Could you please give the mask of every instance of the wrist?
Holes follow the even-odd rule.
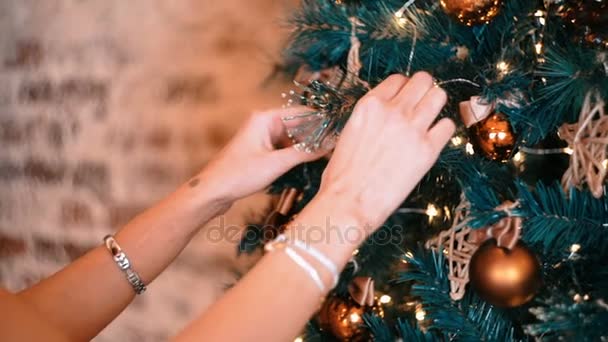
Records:
[[[340,267],[344,266],[352,256],[353,252],[363,243],[372,230],[372,228],[355,209],[355,207],[350,200],[337,194],[323,192],[318,194],[294,220],[286,233],[297,239],[314,246],[324,253]]]

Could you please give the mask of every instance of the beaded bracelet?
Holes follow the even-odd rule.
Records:
[[[286,251],[287,255],[303,269],[308,273],[311,278],[317,285],[322,292],[324,292],[325,288],[317,270],[303,258],[291,247],[292,245],[301,250],[316,260],[330,272],[333,278],[333,288],[337,284],[339,276],[337,266],[328,257],[318,250],[311,246],[299,240],[294,240],[288,239],[286,235],[281,234],[274,240],[265,245],[265,251],[272,251],[282,249]]]

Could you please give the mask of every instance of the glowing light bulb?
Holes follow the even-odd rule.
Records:
[[[357,323],[361,321],[361,316],[357,313],[351,313],[349,317],[349,320],[353,323]]]
[[[454,137],[451,140],[452,145],[456,146],[460,146],[464,141],[464,139],[462,137],[458,136]]]
[[[380,303],[385,304],[387,304],[391,302],[392,300],[391,296],[387,295],[382,295],[379,299]]]
[[[496,67],[499,72],[503,75],[507,74],[509,72],[510,66],[508,63],[504,61],[501,61],[497,63]]]
[[[535,50],[536,54],[540,55],[541,53],[542,55],[543,48],[543,44],[539,42],[534,45],[535,46]]]
[[[418,305],[416,308],[415,314],[416,320],[421,321],[423,321],[424,320],[426,316],[426,312],[423,310],[421,305]]]
[[[513,157],[513,160],[518,163],[522,162],[524,160],[524,156],[521,152],[517,152]]]
[[[429,218],[429,222],[435,217],[439,215],[440,213],[439,209],[432,204],[427,205],[426,214]]]
[[[572,244],[570,247],[570,252],[572,253],[576,253],[581,249],[581,245],[579,244]]]
[[[466,153],[470,154],[468,155],[473,155],[475,154],[473,146],[471,143],[467,143],[466,146]]]

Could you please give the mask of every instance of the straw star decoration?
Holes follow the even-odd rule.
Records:
[[[599,198],[604,195],[604,184],[607,174],[608,161],[607,157],[608,139],[608,116],[605,112],[605,103],[597,91],[587,93],[578,122],[573,124],[565,124],[559,130],[560,137],[568,143],[572,151],[569,168],[565,173],[562,179],[562,186],[567,189],[573,186],[580,187],[586,183],[594,197]]]

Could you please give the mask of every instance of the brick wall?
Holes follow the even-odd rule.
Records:
[[[7,0],[0,2],[0,285],[17,291],[50,274],[99,243],[102,236],[118,228],[136,214],[166,194],[204,165],[206,161],[232,135],[239,123],[251,110],[279,105],[284,84],[263,82],[277,61],[284,35],[280,21],[292,0],[215,1],[209,0]],[[234,246],[229,243],[210,243],[203,232],[170,269],[114,323],[96,340],[141,341],[164,340],[202,310],[253,261],[236,258]],[[227,217],[229,223],[241,224],[245,214],[264,204],[265,197],[258,196],[237,206]]]

